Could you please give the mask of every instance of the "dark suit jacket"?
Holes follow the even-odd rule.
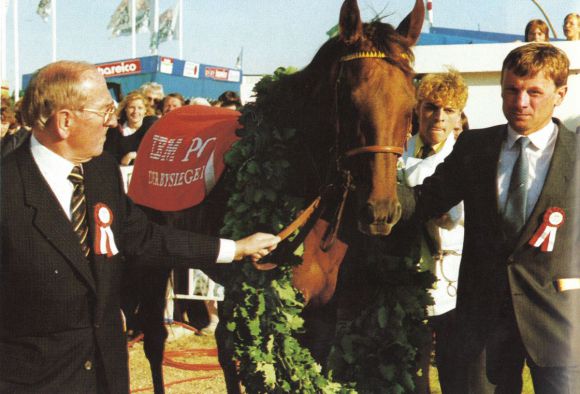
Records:
[[[519,331],[526,349],[533,361],[541,366],[565,366],[580,365],[580,289],[558,292],[555,286],[557,280],[564,278],[580,278],[580,225],[578,217],[579,193],[579,137],[559,124],[559,131],[553,156],[541,195],[516,244],[508,245],[501,228],[501,219],[497,196],[497,173],[499,154],[507,132],[506,125],[465,132],[459,138],[451,154],[424,183],[419,192],[417,211],[421,217],[439,216],[463,199],[465,208],[465,239],[458,285],[457,313],[461,345],[466,354],[473,354],[482,349],[494,327],[495,319],[501,308],[509,307],[510,292]],[[543,221],[544,214],[550,206],[564,209],[567,219],[557,232],[556,242],[552,252],[544,252],[527,244]]]
[[[34,161],[27,142],[2,162],[2,171],[0,293],[0,392],[71,393],[91,393],[106,385],[108,393],[125,393],[129,391],[126,341],[124,337],[119,302],[120,280],[126,256],[147,256],[152,263],[156,257],[165,257],[159,260],[178,267],[195,266],[201,267],[215,263],[219,250],[219,239],[157,226],[149,223],[144,215],[124,194],[117,163],[107,153],[84,164],[85,184],[91,248],[95,238],[94,205],[102,202],[112,209],[114,218],[111,227],[120,253],[112,257],[90,255],[88,260],[82,255],[78,240],[69,221]],[[103,368],[94,368],[99,362]]]

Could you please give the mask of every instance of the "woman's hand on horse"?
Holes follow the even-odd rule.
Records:
[[[235,242],[236,244],[236,250],[234,260],[240,260],[245,257],[251,257],[252,261],[256,262],[268,254],[275,249],[277,245],[281,240],[279,237],[272,234],[262,233],[256,233],[252,235]]]
[[[121,165],[130,165],[132,161],[136,158],[137,154],[136,152],[128,152],[121,160]]]

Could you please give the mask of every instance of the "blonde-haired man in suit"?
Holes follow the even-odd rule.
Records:
[[[456,314],[461,357],[466,361],[486,350],[487,375],[499,393],[521,393],[521,375],[524,362],[529,366],[536,394],[580,393],[580,267],[579,260],[580,230],[578,206],[580,201],[579,139],[552,116],[555,109],[566,97],[569,60],[563,51],[547,43],[533,43],[513,49],[504,61],[501,74],[502,106],[508,124],[467,132],[460,135],[450,155],[418,189],[417,213],[421,218],[438,217],[463,200],[465,211],[465,238],[459,276]],[[466,393],[466,382],[459,382],[453,393]],[[459,369],[458,376],[468,376]]]

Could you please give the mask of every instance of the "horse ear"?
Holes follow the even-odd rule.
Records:
[[[358,5],[356,0],[345,0],[341,8],[339,21],[340,33],[340,40],[348,45],[356,42],[362,38],[363,34],[363,28]]]
[[[418,40],[422,27],[425,15],[425,9],[424,5],[423,0],[417,0],[413,9],[405,18],[396,29],[399,34],[407,38],[409,45],[414,45]]]

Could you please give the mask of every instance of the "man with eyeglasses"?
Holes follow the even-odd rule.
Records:
[[[149,82],[144,84],[139,88],[148,101],[151,108],[155,110],[156,115],[161,116],[162,114],[162,108],[161,103],[165,97],[163,87],[161,84],[154,82]]]
[[[127,352],[119,304],[120,281],[126,255],[148,257],[151,264],[170,261],[172,266],[199,268],[249,257],[256,261],[274,249],[280,238],[267,234],[256,234],[238,241],[225,240],[166,228],[148,222],[145,215],[125,196],[117,164],[109,154],[102,154],[107,128],[116,125],[113,102],[104,79],[94,66],[87,63],[63,61],[45,66],[36,73],[26,91],[22,108],[25,121],[33,128],[30,140],[4,159],[1,170],[1,221],[2,235],[0,269],[0,392],[69,393],[129,393]]]

